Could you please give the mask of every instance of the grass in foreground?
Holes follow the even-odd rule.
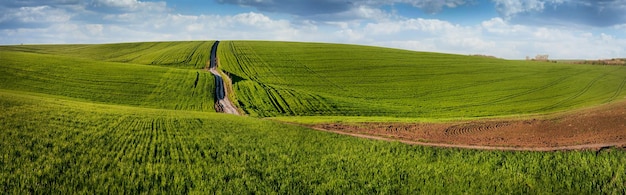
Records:
[[[425,193],[429,194],[448,193],[522,193],[593,194],[598,193],[621,194],[626,193],[626,153],[615,149],[595,153],[590,151],[548,152],[510,152],[431,148],[347,137],[259,119],[211,113],[142,108],[81,102],[43,94],[4,90],[0,92],[0,187],[5,193],[115,193],[162,193],[215,192],[238,193],[254,192],[261,193],[294,193],[298,194],[319,193]]]
[[[594,105],[621,99],[626,93],[623,89],[626,78],[626,67],[612,66],[593,66],[521,61],[512,61],[479,57],[408,51],[364,46],[308,43],[234,41],[221,43],[219,53],[222,69],[231,74],[239,105],[252,116],[312,116],[385,117],[418,118],[422,120],[437,120],[443,118],[467,118],[525,114],[547,113]]]

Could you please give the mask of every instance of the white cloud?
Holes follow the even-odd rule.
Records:
[[[577,29],[549,26],[535,26],[515,23],[503,17],[496,17],[471,25],[462,25],[439,19],[409,18],[397,18],[372,6],[366,5],[352,7],[344,13],[346,17],[355,15],[369,20],[347,19],[336,21],[325,21],[301,19],[292,21],[257,12],[251,12],[227,15],[196,15],[171,13],[165,4],[132,0],[124,1],[97,1],[101,7],[112,7],[118,10],[98,12],[87,5],[72,5],[72,9],[40,5],[15,9],[0,15],[0,26],[6,24],[0,31],[0,44],[36,43],[92,43],[182,40],[266,40],[330,42],[374,45],[424,51],[465,54],[483,54],[506,58],[522,58],[539,54],[549,54],[553,58],[585,58],[590,59],[620,57],[626,56],[626,40],[622,37]],[[549,9],[543,1],[533,0],[518,5],[519,1],[498,0],[511,7],[518,6],[519,9],[508,9],[507,13],[518,14],[528,10]],[[15,21],[24,24],[40,22],[47,25],[13,27],[8,25]],[[451,4],[438,4],[434,6],[452,7],[461,5],[462,1],[444,1]],[[625,24],[611,26],[614,31],[626,31]],[[96,18],[96,20],[82,20],[83,15]],[[407,4],[413,1],[402,1]]]
[[[161,1],[162,2],[152,2],[133,0],[94,0],[91,4],[95,7],[109,7],[118,8],[131,11],[165,11],[167,6],[165,2]]]
[[[353,0],[349,1],[343,0],[300,0],[296,1],[292,0],[218,0],[218,2],[256,8],[261,11],[281,13],[285,13],[306,18],[309,17],[321,19],[328,21],[345,19],[347,17],[354,19],[362,16],[359,10],[365,8],[369,11],[376,11],[377,7],[391,5],[399,3],[412,5],[413,6],[432,13],[441,11],[445,7],[453,8],[465,4],[466,0]],[[354,15],[347,15],[351,13]]]
[[[102,24],[89,24],[85,25],[85,28],[89,34],[93,35],[102,36],[103,34],[103,30],[104,28]]]
[[[392,15],[382,10],[368,6],[361,6],[355,7],[349,11],[346,15],[353,15],[357,17],[358,18],[370,19],[377,20],[384,20],[388,19],[392,17]]]
[[[497,12],[506,20],[521,24],[537,26],[552,26],[556,25],[563,26],[580,28],[597,27],[607,27],[626,23],[626,15],[622,14],[626,11],[626,0],[491,0],[495,3]]]
[[[38,24],[46,23],[50,23],[65,22],[71,19],[71,14],[62,9],[53,8],[49,6],[43,6],[27,7],[23,7],[16,9],[9,10],[2,14],[2,16],[0,19],[0,23],[7,21],[15,21],[21,23],[40,23]]]
[[[466,0],[393,0],[392,3],[407,3],[412,5],[415,7],[421,8],[426,10],[430,12],[439,12],[443,7],[453,8],[457,7],[466,3]]]
[[[497,9],[505,18],[509,18],[517,14],[527,12],[540,12],[544,10],[546,3],[555,4],[562,4],[567,0],[493,0],[496,4]]]
[[[481,23],[483,31],[489,33],[485,38],[497,41],[500,44],[506,44],[507,50],[514,50],[520,54],[532,56],[536,54],[550,54],[551,57],[556,58],[592,59],[603,58],[609,58],[626,55],[623,45],[626,40],[617,38],[603,34],[595,34],[586,31],[555,27],[539,27],[509,24],[500,18],[495,18]],[[504,55],[503,57],[512,58],[520,58],[523,56],[508,56]]]
[[[298,40],[302,37],[307,37],[302,34],[316,34],[316,28],[310,24],[304,23],[297,26],[286,20],[273,19],[263,14],[252,12],[233,15],[193,15],[171,14],[163,12],[157,12],[147,15],[134,12],[124,12],[126,13],[104,15],[104,19],[114,23],[86,23],[78,21],[66,21],[36,28],[17,28],[0,30],[0,43],[7,44],[32,43],[91,43],[114,42],[156,41],[179,40],[248,39]]]
[[[353,35],[358,39],[345,38],[345,42],[384,46],[414,50],[464,54],[483,54],[506,58],[521,59],[527,56],[533,56],[537,54],[549,54],[554,58],[583,58],[587,59],[608,58],[626,55],[623,45],[626,41],[606,34],[595,34],[580,30],[564,29],[556,27],[539,27],[511,24],[502,18],[493,18],[476,25],[465,26],[453,24],[449,22],[435,19],[414,18],[403,20],[367,23],[363,27],[359,26],[341,29],[344,36]]]
[[[408,19],[404,20],[392,21],[373,23],[369,23],[365,26],[365,30],[372,33],[376,35],[381,34],[390,34],[397,33],[405,31],[412,31],[423,32],[433,34],[439,34],[443,32],[447,33],[452,32],[462,32],[471,31],[471,29],[464,28],[458,25],[454,25],[449,22],[436,19],[428,19],[417,18],[413,19]]]
[[[396,47],[415,50],[423,50],[428,49],[431,51],[446,52],[451,53],[488,52],[497,46],[494,41],[486,40],[481,36],[481,28],[473,26],[466,26],[456,25],[449,22],[435,19],[430,19],[414,18],[414,19],[374,23],[369,23],[363,28],[363,32],[367,33],[366,37],[388,37],[386,38],[378,38],[373,44]]]

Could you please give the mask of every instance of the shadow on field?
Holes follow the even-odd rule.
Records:
[[[231,80],[233,85],[234,84],[238,82],[246,80],[246,79],[243,78],[235,74],[228,72],[224,71],[224,72]]]

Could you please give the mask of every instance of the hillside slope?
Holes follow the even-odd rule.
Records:
[[[200,69],[205,67],[210,55],[211,46],[213,45],[213,41],[185,41],[183,42],[149,42],[127,43],[101,44],[84,44],[62,45],[31,45],[9,46],[0,46],[0,50],[25,52],[28,53],[51,54],[59,56],[65,56],[99,61],[129,63],[135,64],[154,65],[181,68],[191,68]]]
[[[626,93],[622,89],[626,80],[626,68],[619,66],[592,66],[504,60],[481,57],[422,52],[363,46],[315,43],[228,41],[221,44],[219,52],[221,68],[232,76],[239,105],[252,116],[359,116],[408,117],[438,119],[445,118],[478,117],[510,115],[551,112],[608,102],[623,98]]]
[[[32,46],[8,46],[0,47],[0,76],[0,89],[6,89],[49,94],[89,101],[125,105],[182,110],[210,111],[214,113],[215,83],[213,76],[207,71],[200,69],[194,69],[177,67],[169,67],[165,65],[151,66],[127,62],[109,62],[117,60],[99,56],[110,56],[121,50],[106,50],[101,48],[108,48],[112,45],[36,45]],[[173,59],[181,58],[175,54],[163,54]],[[163,53],[162,48],[150,48],[156,53]],[[178,47],[191,46],[183,43],[178,43]],[[210,48],[205,51],[207,60],[210,53]],[[135,44],[121,44],[131,48]],[[100,48],[98,53],[93,52],[93,48]],[[141,56],[141,54],[133,53],[133,55]],[[186,56],[189,54],[185,53],[179,55]]]

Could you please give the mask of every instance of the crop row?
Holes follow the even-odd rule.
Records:
[[[219,52],[222,69],[246,82],[235,82],[234,86],[241,105],[249,114],[263,116],[326,115],[361,116],[381,116],[437,118],[473,117],[551,112],[601,103],[619,96],[622,92],[616,89],[624,79],[626,69],[619,67],[606,67],[505,60],[456,55],[409,51],[360,46],[312,43],[233,41],[222,44]],[[273,103],[277,100],[288,102],[289,109],[285,109],[285,104]]]
[[[60,193],[209,193],[213,192],[234,193],[401,193],[542,193],[581,194],[604,193],[621,194],[625,192],[626,172],[626,153],[618,149],[610,149],[597,153],[590,151],[552,152],[510,152],[433,148],[367,140],[315,131],[265,120],[217,114],[113,106],[65,100],[61,102],[55,97],[3,90],[0,94],[0,159],[0,188],[3,192],[16,194],[35,193],[55,194]]]
[[[79,58],[85,58],[100,61],[116,62],[140,64],[151,65],[160,65],[172,67],[189,68],[203,68],[208,60],[213,42],[209,41],[190,41],[186,42],[153,42],[131,43],[105,44],[79,45],[37,45],[15,46],[6,46],[0,47],[0,50],[11,51],[18,51],[30,53],[41,53],[65,56]]]
[[[200,70],[169,68],[165,67],[96,61],[88,59],[52,55],[7,51],[0,51],[0,55],[3,60],[0,64],[0,88],[50,94],[92,101],[126,105],[132,105],[157,108],[184,110],[213,111],[214,97],[213,93],[214,83],[212,75]]]

